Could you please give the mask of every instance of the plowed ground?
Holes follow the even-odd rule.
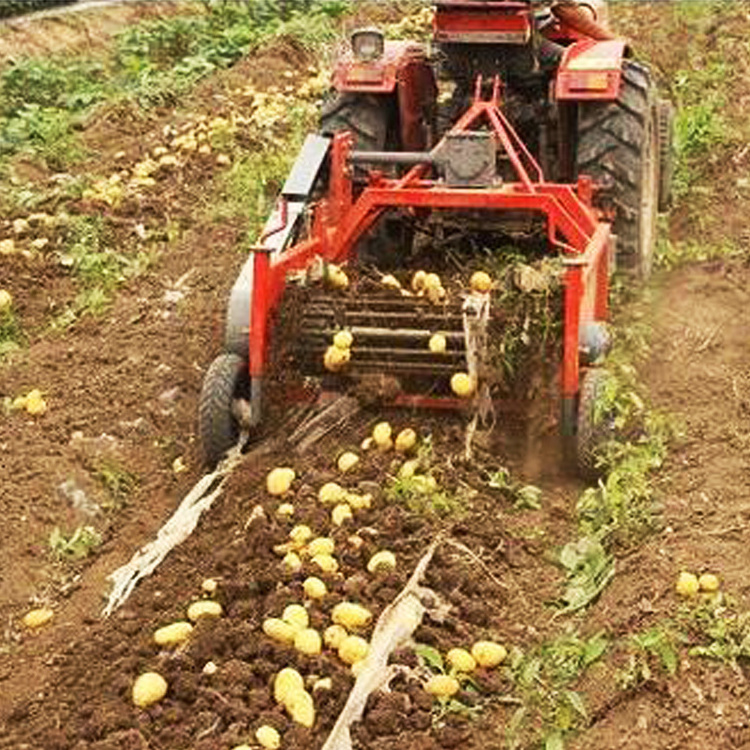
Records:
[[[656,478],[661,506],[659,530],[618,559],[614,581],[583,615],[557,617],[550,603],[559,598],[563,579],[555,553],[576,535],[575,501],[583,487],[562,473],[547,435],[530,435],[523,424],[502,423],[469,464],[462,462],[463,420],[407,413],[361,412],[341,431],[297,455],[286,445],[284,427],[249,455],[198,528],[109,620],[99,619],[108,575],[154,535],[201,473],[195,441],[195,406],[203,371],[220,347],[224,301],[244,257],[234,249],[242,226],[213,223],[199,208],[211,193],[214,171],[196,169],[185,179],[173,181],[123,223],[126,234],[138,222],[173,220],[182,230],[149,273],[125,286],[104,318],[85,318],[58,335],[41,334],[50,311],[71,295],[70,282],[59,265],[31,267],[22,259],[2,260],[2,280],[22,306],[20,312],[36,335],[28,349],[0,369],[0,395],[14,396],[36,386],[47,394],[49,411],[36,421],[14,413],[3,416],[0,446],[2,535],[0,615],[5,628],[0,649],[0,748],[74,750],[224,750],[253,739],[254,730],[263,722],[277,727],[287,748],[320,748],[354,682],[350,672],[331,652],[307,658],[264,637],[260,622],[303,598],[300,575],[283,575],[272,547],[285,541],[291,524],[276,516],[277,501],[265,492],[265,474],[276,464],[295,466],[294,521],[335,537],[341,571],[325,578],[332,594],[309,608],[314,628],[327,626],[334,603],[356,598],[377,613],[394,598],[438,532],[451,541],[440,545],[424,582],[451,607],[441,621],[427,617],[414,639],[442,651],[490,637],[526,654],[574,629],[585,638],[603,631],[613,644],[676,615],[681,605],[672,589],[678,570],[713,570],[743,611],[750,606],[748,567],[750,352],[747,347],[750,273],[745,257],[698,263],[658,274],[636,311],[652,328],[650,357],[641,370],[654,406],[673,415],[683,432]],[[630,653],[615,647],[571,687],[583,695],[588,710],[571,748],[750,748],[750,712],[744,672],[693,657],[681,642],[676,677],[654,664],[649,676],[623,690],[620,678]],[[359,748],[504,748],[520,702],[508,671],[481,669],[459,695],[462,710],[440,711],[413,676],[397,678],[391,691],[373,696],[353,735]],[[443,488],[463,500],[460,514],[438,517],[389,501],[382,489],[395,470],[392,454],[367,454],[357,470],[341,480],[332,464],[340,449],[357,447],[374,422],[384,418],[432,437],[434,474]],[[623,10],[618,22],[642,43],[668,86],[677,72],[696,63],[692,52],[721,44],[744,65],[748,54],[738,46],[750,28],[747,17],[720,15],[720,24],[697,37],[661,39],[659,27],[681,30],[672,10],[655,3],[646,10]],[[71,478],[102,504],[110,498],[96,474],[104,458],[128,469],[138,481],[121,505],[94,520],[106,539],[93,558],[79,563],[52,563],[46,542],[50,529],[92,521],[58,491]],[[745,241],[746,196],[728,186],[742,174],[743,163],[722,152],[721,178],[700,195],[704,242]],[[331,677],[332,689],[315,692],[317,719],[312,730],[296,725],[274,702],[269,687],[279,667],[294,664],[305,676]],[[306,65],[294,50],[272,49],[209,82],[189,104],[203,111],[221,110],[219,95],[241,81],[267,82],[269,69]],[[155,628],[183,617],[206,577],[216,578],[223,617],[199,622],[187,645],[175,651],[160,650],[151,640]],[[151,121],[96,123],[88,136],[102,146],[100,170],[116,149],[135,153],[178,115],[164,111]],[[375,494],[371,509],[358,512],[353,525],[335,531],[316,499],[317,489],[331,478]],[[487,476],[501,465],[543,489],[541,510],[516,510],[505,493],[488,487]],[[129,697],[133,679],[145,670],[159,670],[170,684],[166,699],[148,710],[136,710]],[[518,747],[538,747],[545,699],[527,698],[528,722],[518,734]],[[673,240],[688,238],[698,225],[694,204],[681,204],[670,221]],[[389,574],[367,575],[365,565],[373,551],[386,548],[396,552],[399,566]],[[32,605],[52,605],[54,620],[38,632],[22,628],[20,618]],[[750,90],[730,91],[728,106],[740,107]],[[406,648],[395,661],[415,667],[414,652]],[[189,470],[175,475],[172,462],[180,456]],[[355,530],[362,542],[358,548],[349,540]]]

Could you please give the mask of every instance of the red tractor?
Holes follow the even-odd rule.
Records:
[[[327,388],[377,390],[375,383],[390,382],[383,395],[389,402],[411,406],[452,407],[467,404],[450,390],[452,375],[465,369],[473,398],[494,398],[486,348],[494,335],[492,294],[482,287],[463,294],[418,295],[394,278],[414,270],[413,257],[442,269],[447,256],[471,268],[471,247],[489,248],[532,235],[548,255],[562,264],[561,339],[559,377],[562,433],[576,440],[579,469],[590,471],[599,434],[594,409],[606,376],[598,365],[606,347],[609,281],[615,267],[629,280],[644,280],[652,269],[657,213],[668,206],[671,174],[671,106],[659,100],[650,69],[632,59],[629,44],[609,33],[603,3],[441,0],[435,2],[432,49],[411,41],[388,41],[378,29],[357,30],[333,74],[334,94],[322,110],[320,133],[308,136],[264,230],[233,287],[229,303],[225,350],[207,370],[200,399],[199,428],[206,463],[213,466],[244,431],[256,436],[268,421],[270,381],[293,368]],[[331,339],[342,330],[344,354],[329,362]],[[388,291],[367,281],[374,268],[388,273]],[[443,346],[427,345],[440,330]]]

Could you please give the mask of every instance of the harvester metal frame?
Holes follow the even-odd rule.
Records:
[[[495,78],[489,100],[482,99],[482,80],[478,77],[473,104],[430,153],[389,154],[396,159],[418,162],[402,177],[389,178],[379,171],[371,171],[368,183],[355,199],[352,161],[378,162],[378,154],[352,152],[352,136],[345,132],[332,137],[330,161],[331,180],[327,196],[316,204],[310,236],[280,252],[262,244],[287,227],[288,215],[283,197],[276,216],[282,220],[265,233],[260,245],[252,249],[254,279],[248,343],[252,426],[259,424],[263,410],[263,378],[266,373],[270,314],[280,301],[288,272],[304,270],[318,257],[335,264],[349,260],[356,245],[387,209],[465,209],[495,211],[521,211],[545,216],[548,242],[561,250],[564,260],[564,325],[561,382],[564,428],[568,433],[574,429],[579,380],[579,334],[582,323],[604,321],[608,311],[608,281],[614,246],[609,219],[593,207],[594,186],[589,178],[583,176],[573,185],[547,182],[539,165],[524,145],[501,110],[500,80]],[[427,176],[451,135],[469,132],[484,119],[512,166],[518,180],[482,187],[454,187]],[[395,400],[415,406],[457,405],[455,399],[407,396]]]

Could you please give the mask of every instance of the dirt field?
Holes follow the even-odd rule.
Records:
[[[243,223],[213,220],[205,208],[218,188],[218,166],[197,161],[139,204],[108,211],[123,246],[133,250],[144,227],[159,252],[153,268],[121,287],[107,313],[52,332],[47,324],[75,295],[68,272],[51,256],[0,256],[1,286],[11,291],[30,337],[30,345],[0,365],[0,399],[40,388],[49,408],[41,418],[10,410],[0,414],[0,748],[17,750],[225,750],[254,741],[254,729],[266,723],[281,731],[284,748],[320,748],[355,682],[348,668],[330,654],[303,656],[262,636],[261,622],[304,598],[301,575],[282,575],[273,546],[285,542],[292,524],[277,514],[278,501],[265,492],[265,474],[276,464],[295,467],[294,520],[325,536],[331,526],[315,495],[331,479],[373,496],[372,508],[357,512],[355,525],[334,531],[341,571],[322,576],[331,594],[310,609],[312,627],[324,629],[335,604],[351,597],[379,613],[397,594],[438,532],[454,542],[439,546],[424,583],[451,608],[443,619],[427,616],[414,639],[441,652],[487,637],[507,645],[517,668],[531,675],[525,686],[506,669],[479,670],[459,694],[460,706],[440,711],[413,675],[396,677],[390,691],[371,698],[353,736],[357,748],[527,748],[564,746],[581,750],[750,748],[750,710],[743,659],[750,656],[741,614],[728,625],[721,616],[750,611],[747,530],[750,513],[750,348],[750,266],[747,253],[747,150],[737,138],[713,151],[696,189],[680,201],[667,222],[675,256],[622,317],[648,330],[650,349],[638,368],[653,408],[667,415],[675,433],[665,464],[654,473],[659,518],[650,534],[618,550],[613,579],[593,605],[578,614],[562,615],[551,605],[559,600],[565,578],[557,561],[559,549],[577,536],[576,501],[585,487],[562,472],[545,441],[530,438],[523,425],[505,422],[469,465],[461,461],[463,420],[405,412],[359,412],[343,431],[298,454],[289,447],[283,426],[234,472],[225,491],[194,532],[109,620],[100,618],[111,573],[154,535],[202,473],[196,443],[196,402],[204,369],[220,349],[225,299],[244,257],[238,250]],[[750,4],[740,1],[697,32],[670,4],[625,5],[615,20],[657,68],[662,84],[676,94],[682,72],[706,65],[719,53],[739,71],[726,86],[726,116],[739,118],[750,94],[747,81]],[[179,111],[162,110],[145,119],[108,116],[92,122],[82,135],[97,150],[96,173],[108,175],[123,158],[132,163],[159,142],[164,126],[182,122],[190,114],[225,115],[228,94],[249,81],[264,89],[279,71],[313,64],[298,49],[282,45],[268,49],[207,81]],[[392,455],[370,454],[342,481],[331,460],[344,447],[356,450],[375,422],[384,418],[432,439],[432,472],[443,489],[463,502],[462,513],[441,518],[393,503],[382,489],[396,469]],[[313,730],[292,722],[268,689],[279,667],[294,664],[308,679],[331,677],[331,685],[314,691],[317,717]],[[206,578],[216,579],[223,617],[199,622],[186,645],[164,650],[153,643],[154,629],[184,617]],[[728,600],[710,628],[673,591],[680,570],[717,573]],[[47,540],[55,526],[66,532],[90,524],[104,540],[92,556],[80,561],[55,561]],[[501,467],[542,490],[541,508],[521,509],[486,480]],[[147,669],[159,671],[170,685],[166,699],[148,710],[136,710],[129,697],[134,678]],[[363,574],[372,553],[392,549],[399,563],[390,573]],[[22,626],[23,614],[42,605],[55,612],[50,624],[34,630]],[[729,246],[735,253],[692,253],[693,263],[678,263],[678,248]],[[719,643],[726,662],[701,658],[690,648]],[[584,670],[579,644],[608,643]],[[669,647],[638,645],[637,637],[654,632],[670,639]],[[404,649],[397,662],[416,668],[415,652]],[[28,164],[28,174],[43,183],[53,177]],[[43,34],[27,43],[32,50],[44,49]],[[17,53],[6,32],[0,43]],[[581,695],[585,710],[567,695]],[[71,212],[90,210],[83,200]]]

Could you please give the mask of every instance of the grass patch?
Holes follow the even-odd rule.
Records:
[[[126,505],[129,498],[138,487],[138,476],[124,468],[114,461],[110,460],[100,460],[94,466],[92,472],[95,479],[108,491],[109,501],[104,504],[105,509],[119,509]]]
[[[20,349],[24,341],[24,337],[21,325],[17,315],[14,310],[11,302],[6,308],[0,310],[0,361],[6,356]]]

